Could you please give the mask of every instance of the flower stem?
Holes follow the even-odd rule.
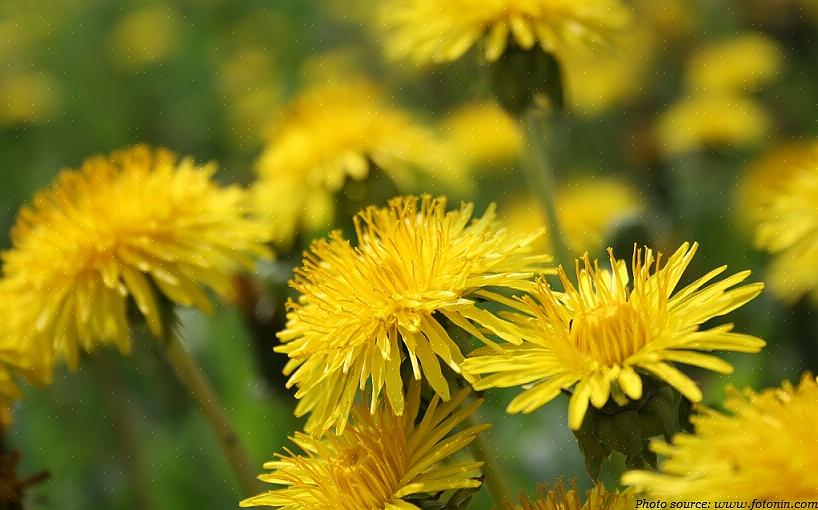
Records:
[[[470,445],[472,452],[476,459],[483,462],[482,470],[485,476],[485,483],[487,486],[492,500],[497,510],[505,508],[506,504],[512,501],[508,482],[501,468],[495,451],[489,443],[486,437],[486,431],[477,434],[474,440]],[[468,424],[471,426],[476,426],[480,424],[475,412],[468,416]]]
[[[245,498],[260,492],[260,485],[256,478],[256,473],[252,467],[254,464],[239,439],[227,415],[220,404],[202,369],[182,344],[178,333],[173,325],[168,325],[165,329],[165,352],[168,360],[173,367],[180,381],[184,385],[212,428],[233,471],[234,476]]]
[[[528,152],[524,166],[526,179],[529,185],[543,206],[555,262],[564,264],[569,261],[569,253],[563,238],[555,201],[555,187],[554,170],[562,164],[558,157],[559,148],[567,141],[567,127],[564,115],[550,112],[538,106],[530,106],[523,115],[526,141]]]

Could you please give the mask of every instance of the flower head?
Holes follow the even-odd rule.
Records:
[[[385,208],[369,207],[355,217],[358,246],[353,246],[337,232],[313,244],[291,284],[301,294],[298,300],[289,304],[287,327],[278,335],[284,344],[275,349],[291,356],[285,373],[292,374],[288,385],[298,385],[296,415],[313,412],[306,429],[323,431],[334,425],[343,430],[357,390],[371,381],[373,411],[383,388],[395,414],[402,414],[404,405],[400,363],[408,357],[415,380],[424,377],[441,398],[449,400],[449,386],[440,368],[438,358],[457,372],[464,356],[443,324],[454,326],[490,343],[479,327],[515,343],[518,338],[513,326],[476,304],[480,300],[505,302],[505,298],[488,288],[530,290],[532,274],[543,271],[548,256],[527,254],[538,233],[523,237],[513,237],[495,221],[493,206],[481,218],[471,221],[473,205],[464,203],[458,210],[446,212],[446,199],[426,196],[394,198]]]
[[[521,152],[523,137],[520,127],[511,116],[498,105],[473,103],[459,108],[447,117],[443,126],[444,134],[450,146],[470,162],[472,166],[478,167],[518,160]]]
[[[420,384],[412,384],[407,395],[406,410],[401,417],[381,404],[374,415],[360,405],[354,407],[352,423],[339,435],[328,434],[321,439],[298,432],[291,440],[304,452],[300,456],[287,451],[286,455],[277,454],[278,459],[265,464],[264,468],[274,472],[258,477],[263,481],[285,486],[240,502],[242,507],[267,505],[286,510],[302,510],[419,509],[411,501],[415,496],[452,489],[479,487],[481,482],[473,476],[483,463],[472,461],[462,461],[452,464],[443,464],[444,460],[467,446],[480,431],[487,429],[488,425],[471,426],[454,434],[450,433],[480,405],[479,400],[459,408],[469,393],[464,389],[448,403],[441,403],[437,395],[430,403],[421,420],[417,421],[420,405]]]
[[[729,415],[706,409],[691,418],[695,433],[675,435],[672,445],[660,441],[652,443],[652,450],[664,456],[659,473],[639,471],[626,472],[622,479],[623,484],[633,486],[654,496],[677,499],[744,500],[818,500],[818,458],[814,454],[818,447],[818,430],[815,426],[818,416],[818,385],[812,376],[805,375],[796,388],[786,381],[781,388],[768,389],[758,393],[747,390],[742,392],[732,391],[725,403]]]
[[[818,278],[810,268],[818,259],[818,249],[815,244],[818,239],[818,211],[815,206],[818,195],[818,150],[813,149],[812,155],[793,163],[793,168],[783,172],[775,186],[770,189],[769,193],[759,205],[759,220],[756,232],[756,245],[775,255],[770,267],[768,278],[773,292],[778,296],[789,301],[794,301],[806,293],[811,292],[818,299]]]
[[[436,0],[390,0],[383,3],[382,20],[387,32],[387,52],[398,58],[409,57],[420,63],[455,61],[482,39],[486,60],[497,61],[511,42],[528,51],[538,45],[546,52],[560,56],[565,50],[608,44],[629,22],[629,10],[618,0],[452,0],[443,2]]]
[[[584,500],[574,481],[567,489],[561,480],[553,488],[543,485],[538,485],[536,496],[532,499],[524,495],[521,498],[522,510],[632,510],[635,505],[635,497],[632,492],[609,492],[602,483],[595,484],[593,488],[588,491]],[[515,510],[515,506],[507,503],[507,510]]]
[[[733,368],[719,357],[697,351],[724,350],[755,353],[765,344],[761,339],[733,332],[731,323],[701,330],[702,323],[738,308],[758,295],[763,287],[761,283],[736,286],[750,275],[749,271],[740,272],[718,282],[707,284],[727,268],[717,268],[675,293],[676,287],[698,247],[684,243],[663,265],[661,254],[654,256],[652,249],[634,250],[631,287],[625,262],[610,256],[612,271],[603,270],[585,256],[576,266],[578,286],[571,283],[562,268],[557,269],[565,293],[555,292],[542,280],[533,294],[520,299],[520,312],[511,318],[523,333],[524,341],[519,345],[503,346],[503,352],[485,348],[474,352],[462,366],[464,373],[474,376],[492,374],[473,383],[476,389],[533,385],[510,402],[507,411],[530,413],[553,399],[564,389],[575,387],[569,405],[569,426],[576,431],[581,425],[590,401],[597,408],[603,407],[611,396],[617,401],[642,398],[642,381],[637,370],[669,383],[694,403],[703,397],[696,384],[671,363],[678,362],[727,374]]]
[[[275,241],[282,245],[289,245],[298,230],[310,231],[329,226],[333,220],[335,195],[348,179],[363,180],[374,166],[383,171],[402,189],[414,183],[417,170],[431,173],[445,182],[462,185],[464,173],[459,161],[445,146],[437,142],[434,131],[426,129],[405,112],[387,105],[375,85],[359,80],[333,80],[305,91],[286,109],[272,131],[271,139],[256,163],[258,177],[253,194],[256,207],[270,221]]]
[[[245,192],[238,187],[220,188],[211,179],[216,165],[197,166],[191,159],[178,160],[171,152],[141,146],[87,159],[80,170],[64,170],[53,185],[36,196],[32,205],[22,208],[12,234],[12,248],[3,254],[5,285],[18,310],[14,332],[19,343],[31,343],[41,362],[48,366],[55,350],[72,368],[77,366],[79,349],[90,351],[99,344],[115,343],[123,353],[130,350],[128,303],[131,298],[154,335],[162,335],[163,326],[160,299],[209,311],[211,305],[203,286],[225,297],[232,292],[231,271],[254,267],[255,258],[268,253],[263,246],[265,229],[246,215]]]
[[[692,56],[687,66],[686,75],[690,90],[703,90],[721,92],[735,92],[750,91],[775,77],[783,66],[783,56],[781,50],[773,40],[760,34],[747,33],[728,39],[712,43]]]

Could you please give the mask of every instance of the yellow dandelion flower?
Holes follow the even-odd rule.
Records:
[[[22,208],[12,234],[12,249],[3,254],[5,278],[20,314],[20,342],[32,342],[41,362],[49,364],[55,350],[72,368],[78,365],[78,350],[91,351],[97,344],[114,343],[125,354],[131,349],[128,316],[129,298],[132,298],[154,336],[163,333],[162,299],[208,311],[212,305],[201,287],[208,287],[223,297],[232,292],[231,272],[241,268],[253,268],[255,257],[268,254],[263,245],[265,229],[246,215],[246,193],[239,187],[220,188],[210,179],[216,168],[214,164],[198,166],[190,159],[178,160],[171,152],[141,146],[87,159],[79,170],[63,170],[53,185],[36,196],[32,205]]]
[[[442,128],[449,146],[467,160],[470,167],[478,167],[517,160],[520,156],[523,142],[523,135],[520,127],[510,115],[497,104],[486,104],[472,103],[461,107],[453,112],[444,120]]]
[[[275,241],[282,245],[289,245],[298,230],[310,231],[331,225],[334,212],[334,194],[339,191],[348,178],[360,180],[366,177],[373,166],[383,171],[404,189],[414,184],[416,170],[428,172],[452,185],[462,185],[464,172],[458,159],[444,146],[437,141],[434,133],[415,122],[407,113],[385,104],[378,89],[365,81],[342,81],[334,80],[308,89],[289,106],[272,132],[271,140],[256,163],[258,179],[254,187],[254,200],[260,212],[270,220]]]
[[[728,39],[711,43],[692,56],[687,65],[686,73],[688,85],[691,90],[704,90],[720,92],[738,92],[755,89],[762,84],[771,80],[782,71],[784,57],[780,48],[772,39],[761,34],[747,33]]]
[[[674,294],[675,288],[699,246],[685,243],[663,265],[661,254],[655,256],[651,249],[634,250],[631,288],[626,263],[610,255],[611,271],[604,270],[584,256],[576,265],[578,287],[573,286],[562,267],[557,270],[565,293],[554,292],[543,279],[533,294],[520,299],[520,312],[511,318],[522,331],[524,340],[520,345],[505,345],[502,352],[485,348],[477,350],[462,365],[463,372],[473,376],[491,374],[473,383],[476,389],[533,385],[512,400],[507,410],[511,413],[532,412],[556,397],[562,390],[575,386],[569,405],[569,426],[576,431],[582,424],[589,402],[599,410],[612,396],[617,401],[642,398],[642,382],[638,371],[669,383],[691,401],[698,402],[702,396],[696,384],[671,363],[681,363],[701,367],[721,373],[731,373],[732,367],[720,358],[697,351],[723,350],[756,353],[765,343],[760,339],[732,331],[732,323],[700,329],[702,324],[742,306],[761,292],[764,284],[756,283],[734,287],[750,275],[746,270],[714,283],[707,283],[726,270],[725,266],[715,269]]]
[[[452,434],[453,430],[477,409],[480,400],[460,408],[470,391],[464,389],[448,403],[441,403],[439,397],[434,397],[419,422],[420,384],[412,384],[408,392],[405,413],[401,416],[379,405],[376,413],[372,414],[365,407],[356,406],[353,411],[353,422],[339,435],[326,435],[321,439],[298,432],[291,440],[304,452],[300,456],[288,451],[263,466],[273,472],[259,476],[262,481],[285,486],[242,501],[240,507],[269,506],[286,510],[399,510],[418,509],[410,497],[454,489],[479,487],[481,482],[476,477],[483,462],[467,460],[446,464],[445,460],[471,443],[479,433],[490,425],[475,425]]]
[[[555,195],[555,204],[563,237],[569,249],[574,253],[595,252],[603,248],[609,234],[616,225],[624,220],[638,216],[645,210],[637,192],[625,182],[615,178],[598,177],[578,179],[561,185]],[[526,232],[546,226],[546,216],[539,202],[528,196],[511,200],[504,214],[505,222],[513,232]],[[550,252],[546,235],[539,242],[538,249],[544,252]]]
[[[670,154],[679,154],[698,149],[703,146],[718,145],[734,146],[751,145],[760,141],[770,129],[771,121],[766,111],[752,98],[739,95],[725,94],[696,94],[672,105],[660,118],[658,126],[658,135],[664,151]]]
[[[818,248],[816,248],[816,232],[818,228],[818,212],[814,206],[818,197],[818,149],[802,163],[796,163],[792,169],[779,177],[779,181],[762,203],[759,213],[760,218],[756,231],[755,241],[757,246],[766,250],[775,255],[769,269],[768,277],[772,291],[778,296],[788,301],[794,301],[809,291],[818,300],[818,277],[810,269],[818,259]]]
[[[511,236],[496,220],[493,206],[482,217],[471,222],[473,204],[464,204],[457,210],[446,213],[446,199],[426,196],[393,198],[385,208],[368,207],[355,217],[358,245],[354,247],[337,232],[313,244],[291,284],[302,296],[290,304],[286,328],[277,335],[284,344],[275,349],[291,356],[284,373],[292,375],[287,385],[298,385],[296,415],[312,412],[306,430],[321,432],[335,425],[338,432],[343,430],[357,391],[371,382],[373,411],[383,387],[394,412],[400,416],[404,409],[403,388],[400,371],[403,358],[409,358],[414,379],[421,379],[421,371],[433,390],[445,400],[449,399],[449,384],[442,373],[438,358],[457,372],[464,356],[443,325],[447,322],[489,343],[482,331],[487,330],[514,343],[519,340],[515,327],[475,304],[478,299],[502,302],[506,299],[488,288],[530,290],[532,274],[543,271],[549,256],[529,254],[529,246],[541,232],[522,237]]]
[[[770,388],[757,393],[747,389],[741,392],[732,390],[724,404],[729,414],[707,409],[691,418],[695,432],[675,435],[672,445],[659,440],[650,447],[666,459],[660,464],[660,472],[631,471],[623,475],[622,482],[654,496],[685,500],[773,500],[777,501],[818,500],[818,429],[814,426],[818,418],[818,385],[812,375],[805,375],[797,387],[785,381],[781,388]]]
[[[621,492],[609,492],[602,483],[595,484],[593,488],[587,492],[583,501],[582,494],[573,480],[568,488],[559,480],[552,489],[544,484],[538,486],[536,496],[532,499],[524,495],[521,498],[522,510],[632,510],[636,504],[635,497],[631,491]],[[506,510],[515,510],[519,508],[507,503]]]
[[[567,50],[607,44],[627,26],[630,18],[629,10],[618,0],[454,0],[443,2],[435,0],[390,0],[383,4],[381,21],[387,31],[386,52],[396,58],[410,58],[419,63],[455,61],[482,39],[486,60],[495,61],[503,54],[510,43],[529,51],[538,45],[546,52],[560,56]]]
[[[149,65],[169,60],[180,47],[179,42],[179,33],[185,28],[181,21],[183,17],[168,5],[157,5],[138,8],[128,12],[114,24],[109,37],[109,47],[110,55],[115,64],[126,69],[137,70]],[[145,37],[145,33],[150,33],[151,37]]]

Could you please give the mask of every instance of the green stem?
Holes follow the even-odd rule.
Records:
[[[571,260],[562,233],[555,203],[555,185],[554,172],[562,163],[558,157],[558,152],[567,140],[567,126],[563,115],[549,112],[536,106],[530,106],[523,115],[528,153],[524,166],[527,182],[543,206],[555,262],[564,264]]]
[[[505,508],[506,503],[511,503],[512,499],[509,484],[499,464],[498,457],[486,437],[486,431],[478,433],[470,445],[472,452],[476,459],[483,462],[482,471],[485,476],[484,482],[487,486],[492,500],[498,510]],[[468,416],[468,424],[471,426],[476,426],[480,424],[475,412]]]
[[[227,415],[221,406],[203,371],[192,356],[184,348],[175,327],[171,325],[166,325],[164,346],[167,359],[173,367],[180,381],[184,385],[212,428],[225,455],[233,471],[236,480],[241,489],[243,496],[248,497],[256,494],[261,491],[252,460],[240,441]]]

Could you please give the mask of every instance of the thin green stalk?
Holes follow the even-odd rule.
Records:
[[[569,261],[569,252],[563,237],[555,201],[555,186],[554,171],[563,163],[559,159],[559,152],[567,140],[567,125],[563,115],[552,113],[536,106],[530,106],[523,116],[528,153],[524,165],[525,175],[529,185],[543,207],[555,262],[564,264]]]
[[[244,497],[257,494],[261,489],[253,468],[254,464],[239,439],[227,415],[220,404],[202,369],[182,344],[177,331],[173,325],[167,325],[164,344],[167,359],[173,367],[180,381],[188,391],[198,406],[214,432],[223,451],[233,471],[235,479],[239,486]]]
[[[498,458],[493,447],[489,443],[486,437],[486,431],[477,434],[474,440],[470,445],[472,452],[476,459],[483,462],[482,471],[485,476],[484,482],[488,489],[492,500],[498,510],[505,508],[505,504],[512,502],[509,484],[499,464]],[[468,416],[468,425],[473,426],[481,425],[474,412]]]

